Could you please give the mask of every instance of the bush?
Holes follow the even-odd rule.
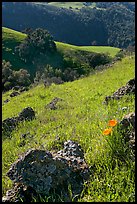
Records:
[[[7,91],[11,89],[15,86],[29,86],[31,83],[30,79],[30,75],[27,70],[23,69],[21,69],[18,71],[12,70],[11,67],[12,67],[10,63],[11,62],[5,62],[7,61],[3,60],[2,65],[2,91]]]
[[[28,61],[26,62],[31,62],[36,58],[42,54],[44,54],[51,53],[56,51],[56,45],[54,41],[53,42],[53,37],[50,35],[48,31],[44,29],[39,28],[31,32],[28,32],[28,34],[26,38],[20,45],[15,48],[15,50],[23,60]]]
[[[91,67],[95,68],[97,66],[106,64],[111,62],[112,58],[108,55],[103,53],[104,54],[100,53],[95,53],[97,54],[93,54],[88,57],[89,62]]]
[[[12,87],[12,83],[8,81],[7,80],[4,84],[4,88],[6,92],[7,91],[11,89]]]
[[[29,80],[30,76],[30,75],[27,70],[23,69],[18,70],[20,71],[13,71],[14,80],[16,81],[16,85],[27,86],[29,86],[31,83],[30,78]]]

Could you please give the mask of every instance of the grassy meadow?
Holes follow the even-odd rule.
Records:
[[[6,174],[12,163],[17,159],[19,155],[31,148],[35,148],[44,149],[52,151],[57,151],[63,148],[63,142],[67,141],[68,139],[76,141],[81,145],[84,151],[86,160],[92,171],[92,173],[89,181],[86,185],[78,201],[79,202],[135,202],[135,162],[130,159],[129,155],[125,150],[127,147],[122,144],[121,137],[117,131],[117,125],[114,129],[112,135],[106,136],[102,134],[103,130],[108,127],[108,121],[115,118],[118,122],[122,119],[124,115],[134,111],[135,107],[134,96],[128,95],[117,101],[111,102],[108,106],[102,103],[106,95],[111,95],[119,88],[127,83],[127,81],[135,76],[135,60],[134,56],[127,56],[122,59],[122,61],[117,61],[113,66],[100,71],[95,71],[89,77],[85,77],[75,81],[66,83],[59,85],[52,84],[50,87],[45,88],[43,84],[32,87],[29,91],[21,93],[21,95],[11,98],[9,95],[11,91],[4,93],[2,97],[2,120],[3,120],[9,117],[17,116],[22,109],[29,106],[33,108],[36,113],[36,119],[20,123],[16,129],[11,133],[11,137],[2,137],[2,191],[3,195],[12,187],[12,183]],[[44,107],[55,97],[58,97],[64,99],[62,101],[58,102],[56,110],[50,110]],[[115,134],[116,140],[113,144],[115,149],[121,154],[121,157],[114,154],[107,141],[107,139],[111,141]],[[29,132],[30,136],[26,138],[24,146],[20,146],[21,140],[20,135]],[[61,43],[57,43],[57,47],[61,49],[62,45]],[[4,102],[7,98],[11,100],[8,103],[4,104]],[[120,159],[124,156],[124,162]],[[122,109],[123,107],[127,107],[127,109]],[[81,48],[82,49],[88,49],[85,47]]]

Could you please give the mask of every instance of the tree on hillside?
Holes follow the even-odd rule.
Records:
[[[30,75],[26,69],[21,69],[17,71],[13,71],[13,77],[16,82],[15,86],[17,83],[17,85],[24,86],[29,86],[31,83],[30,79]]]
[[[22,30],[22,33],[24,33],[28,35],[29,34],[33,32],[33,29],[31,28],[24,28],[26,29]]]
[[[2,62],[2,90],[5,91],[9,90],[15,86],[22,86],[26,87],[30,85],[31,83],[30,79],[30,75],[26,69],[21,69],[17,71],[13,70],[12,69],[12,64],[11,66],[10,62],[6,62],[4,59]]]
[[[56,51],[56,45],[54,41],[53,42],[53,38],[48,31],[44,29],[39,28],[33,31],[34,32],[29,32],[26,38],[20,45],[15,48],[16,50],[16,51],[22,59],[28,62],[32,61],[36,58],[43,54],[45,54],[52,53]]]
[[[9,81],[9,78],[12,76],[13,72],[12,71],[10,62],[6,62],[4,59],[2,62],[2,91],[4,88],[4,86],[7,81]],[[8,87],[10,87],[10,84],[8,84]]]

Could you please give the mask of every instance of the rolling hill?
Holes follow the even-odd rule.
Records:
[[[61,2],[49,2],[48,4],[45,2],[29,2],[2,2],[2,25],[9,28],[20,31],[23,31],[24,29],[29,27],[34,29],[39,27],[47,29],[53,36],[56,41],[68,43],[70,44],[83,46],[88,45],[92,45],[95,41],[97,45],[104,46],[110,46],[122,48],[125,48],[130,45],[134,45],[135,41],[135,35],[134,31],[135,25],[135,19],[134,4],[129,4],[119,3],[111,3],[104,2],[104,4],[92,2],[92,5],[86,6],[81,2],[64,2],[64,4]],[[35,22],[34,19],[38,19]]]
[[[14,70],[18,70],[22,68],[27,69],[31,75],[32,74],[34,76],[37,70],[36,66],[33,64],[29,64],[22,61],[15,51],[15,47],[25,39],[26,35],[26,34],[7,28],[3,27],[2,30],[2,59],[10,62],[11,63]],[[75,55],[75,53],[82,54],[84,57],[84,52],[85,54],[96,53],[103,53],[110,54],[111,57],[115,57],[115,56],[118,52],[120,49],[118,48],[106,46],[76,46],[55,41],[57,48],[58,52],[62,54],[60,55],[66,55],[71,57],[72,59]],[[46,64],[52,63],[50,64],[53,66],[58,67],[62,66],[62,59],[59,54],[55,54],[55,55],[50,57],[45,63]],[[73,52],[74,56],[72,54]]]

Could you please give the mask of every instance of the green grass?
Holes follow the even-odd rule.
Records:
[[[25,66],[24,64],[18,57],[15,53],[15,47],[18,45],[25,39],[26,35],[20,32],[10,29],[3,27],[2,30],[2,58],[6,60],[7,61],[12,61],[10,62],[14,65],[16,65],[15,68],[19,65],[20,66]]]
[[[57,7],[69,9],[71,7],[73,8],[71,9],[76,9],[76,8],[80,9],[84,7],[87,7],[85,6],[84,6],[83,2],[50,2],[49,5],[56,6]],[[89,6],[88,7],[92,8],[97,4],[93,3],[91,4],[93,5]]]
[[[36,86],[16,97],[12,98],[8,95],[12,92],[10,91],[2,95],[2,102],[9,97],[10,101],[2,106],[2,120],[3,120],[9,117],[17,116],[22,109],[29,106],[35,110],[36,114],[36,120],[21,123],[12,133],[10,138],[3,138],[2,149],[2,191],[4,195],[7,190],[11,188],[12,183],[6,175],[6,174],[12,163],[19,157],[17,156],[30,148],[38,148],[57,151],[62,148],[62,143],[69,139],[76,141],[81,145],[84,150],[86,160],[89,166],[95,166],[89,182],[85,187],[78,201],[83,202],[135,202],[135,192],[134,163],[126,156],[126,162],[122,162],[119,158],[113,157],[111,149],[107,142],[106,137],[102,136],[102,132],[107,126],[107,124],[110,119],[115,119],[120,121],[124,115],[135,110],[134,96],[124,96],[121,100],[115,101],[107,106],[101,103],[104,101],[105,96],[110,95],[120,87],[126,84],[128,80],[129,80],[135,76],[135,60],[133,56],[123,58],[122,61],[116,62],[112,67],[99,71],[95,71],[91,76],[80,79],[73,82],[70,82],[59,85],[52,84],[49,88],[45,88],[43,84]],[[58,97],[64,100],[58,103],[58,110],[49,110],[45,108],[45,105],[49,103],[54,97]],[[33,138],[27,138],[25,146],[19,147],[20,141],[20,135],[29,131]],[[118,145],[120,151],[124,153],[124,148],[122,145]],[[120,143],[120,137],[115,128],[115,133]],[[122,111],[122,107],[126,107],[128,108],[124,111]],[[60,137],[59,141],[55,140],[56,136]],[[115,169],[113,166],[115,160]]]
[[[94,2],[90,5],[86,6],[82,3],[84,2],[51,2],[47,4],[49,5],[61,8],[70,9],[71,7],[71,10],[76,11],[78,11],[83,8],[88,8],[92,9],[95,8],[100,10],[104,10],[106,9],[97,7],[95,2]],[[37,3],[39,4],[43,4],[43,6],[46,4],[42,3]]]
[[[32,68],[32,65],[27,64],[19,58],[17,54],[15,52],[15,47],[20,43],[26,38],[26,34],[24,34],[20,32],[14,31],[14,30],[3,27],[2,30],[2,58],[6,60],[6,61],[10,61],[13,66],[15,70],[19,70],[21,68],[25,68],[32,71],[35,70],[33,66]],[[109,53],[113,58],[115,55],[120,49],[118,48],[103,46],[76,46],[64,43],[59,42],[55,42],[57,46],[57,49],[64,53],[67,52],[71,52],[71,50],[76,51],[81,50],[89,52],[95,52],[99,53],[103,52],[104,53]],[[53,59],[50,60],[53,61]]]
[[[115,56],[118,52],[119,50],[120,52],[120,48],[113,47],[107,46],[77,46],[65,43],[57,42],[56,43],[58,49],[64,51],[65,53],[65,50],[70,50],[74,51],[75,50],[80,50],[89,52],[102,53],[106,53],[110,54],[111,57],[115,57]]]
[[[2,27],[2,59],[7,60],[5,61],[10,61],[14,70],[18,70],[22,68],[25,69],[33,71],[34,69],[33,65],[30,66],[30,65],[21,60],[17,54],[15,52],[15,47],[19,45],[26,37],[26,36],[27,35],[22,33],[8,28]]]

